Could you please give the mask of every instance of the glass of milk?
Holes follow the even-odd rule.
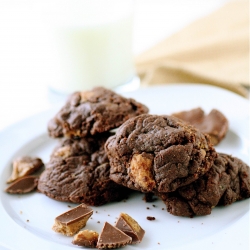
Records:
[[[51,0],[48,7],[47,18],[52,36],[53,35],[57,58],[58,80],[54,81],[49,86],[52,90],[63,94],[67,94],[78,91],[91,89],[96,86],[103,86],[111,89],[120,86],[127,84],[133,80],[135,76],[135,70],[133,56],[132,40],[133,28],[133,0]]]

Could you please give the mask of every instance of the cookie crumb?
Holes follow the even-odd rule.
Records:
[[[100,223],[100,221],[97,221],[97,223]]]
[[[24,212],[20,211],[20,215],[21,214]]]
[[[145,208],[149,210],[150,208],[149,207]]]
[[[153,204],[152,206],[155,207],[157,206]]]
[[[165,210],[163,207],[162,210]]]
[[[27,221],[28,222],[29,222],[28,218]]]
[[[149,216],[147,216],[147,220],[151,220],[149,221],[155,220],[155,217]]]

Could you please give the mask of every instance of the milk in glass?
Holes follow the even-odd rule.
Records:
[[[135,74],[132,49],[133,17],[131,6],[131,1],[115,0],[80,0],[64,1],[63,6],[57,5],[53,6],[54,10],[50,12],[51,22],[51,28],[55,41],[57,52],[60,71],[60,80],[51,83],[50,87],[54,90],[63,93],[70,93],[74,91],[91,89],[96,86],[104,86],[108,88],[113,88],[126,83],[132,80]]]

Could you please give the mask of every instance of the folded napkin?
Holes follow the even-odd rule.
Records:
[[[201,83],[210,84],[225,88],[246,97],[249,94],[245,87],[250,87],[249,78],[249,0],[230,1],[218,10],[207,16],[201,19],[196,21],[179,32],[173,35],[154,47],[143,53],[136,58],[136,66],[138,74],[141,79],[142,86],[171,83]]]

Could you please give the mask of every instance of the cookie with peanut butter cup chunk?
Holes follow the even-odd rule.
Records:
[[[122,97],[122,96],[108,89],[101,87],[95,87],[93,90],[73,93],[58,113],[56,114],[54,118],[49,121],[48,128],[49,135],[54,138],[63,137],[84,137],[89,134],[93,135],[107,131],[118,127],[129,118],[134,117],[141,114],[148,113],[148,108],[144,105],[135,101],[134,99]]]
[[[116,134],[108,139],[105,145],[105,149],[109,158],[111,167],[110,172],[110,178],[117,183],[142,192],[171,192],[194,181],[204,174],[210,169],[217,154],[210,141],[209,137],[194,127],[172,116],[162,116],[145,114],[130,119],[123,124],[116,132]]]
[[[110,170],[109,160],[104,150],[104,143],[111,134],[112,133],[103,133],[99,135],[86,137],[78,139],[64,139],[58,147],[56,147],[51,156],[50,160],[46,165],[46,169],[41,175],[38,182],[38,191],[56,200],[77,203],[83,203],[94,206],[99,206],[112,201],[117,201],[126,198],[130,191],[129,189],[117,184],[109,178]]]

